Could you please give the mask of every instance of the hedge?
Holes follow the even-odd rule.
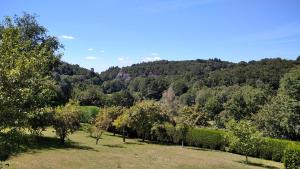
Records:
[[[186,144],[189,146],[211,149],[220,150],[224,151],[226,149],[224,148],[228,146],[228,143],[225,138],[226,132],[225,130],[219,130],[207,128],[196,128],[189,131],[186,138]],[[261,146],[257,147],[255,151],[250,154],[250,156],[257,157],[265,159],[270,160],[281,162],[283,162],[284,158],[284,153],[288,146],[292,144],[293,144],[297,151],[300,150],[300,142],[291,141],[287,140],[280,139],[266,138],[267,137],[263,138]],[[232,152],[242,154],[241,152],[237,152],[233,150],[230,151]]]
[[[295,144],[291,144],[285,149],[284,154],[284,165],[286,169],[298,169],[298,168],[300,165],[300,146]]]
[[[221,130],[210,129],[206,128],[197,128],[189,131],[186,138],[186,144],[190,146],[194,146],[196,147],[212,149],[219,150],[225,150],[226,145],[227,147],[227,143],[225,140],[225,131]]]

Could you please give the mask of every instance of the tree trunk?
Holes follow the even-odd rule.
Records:
[[[115,136],[116,132],[115,134],[115,129],[113,129],[113,136]]]
[[[100,138],[96,138],[96,145],[98,145],[99,139]]]
[[[125,127],[123,127],[123,141],[125,144]]]
[[[60,142],[63,146],[65,143],[65,137],[63,136],[61,136],[60,141]]]
[[[246,153],[246,163],[248,163],[248,155]]]
[[[184,140],[182,138],[182,149],[184,146]]]

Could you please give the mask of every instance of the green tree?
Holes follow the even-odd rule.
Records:
[[[271,100],[272,101],[264,106],[255,117],[256,123],[260,129],[264,131],[264,134],[272,137],[287,138],[296,140],[300,140],[300,101],[299,94],[300,90],[299,86],[300,80],[300,67],[297,67],[289,72],[282,78],[280,82],[280,86],[278,94]]]
[[[158,103],[153,101],[143,101],[136,104],[130,108],[130,121],[131,127],[137,131],[137,132],[141,137],[143,141],[149,136],[151,132],[151,128],[152,128],[154,124],[158,124],[161,123],[166,120],[166,113],[164,113],[164,111]]]
[[[28,119],[27,124],[30,131],[32,135],[37,136],[37,137],[42,136],[42,132],[46,130],[47,127],[51,126],[53,118],[53,110],[50,108],[43,108],[34,112],[30,112],[28,116]]]
[[[101,128],[104,130],[108,131],[112,131],[115,136],[115,126],[113,124],[114,120],[116,120],[122,113],[122,107],[119,107],[113,106],[111,107],[107,107],[101,108],[101,109],[97,117],[96,116],[96,121],[101,124]]]
[[[261,141],[261,134],[249,121],[243,120],[237,122],[233,120],[232,120],[228,122],[227,126],[226,126],[229,131],[227,137],[228,141],[229,139],[229,144],[230,148],[245,155],[246,159],[246,163],[248,163],[248,156],[257,149]]]
[[[65,138],[70,134],[74,132],[79,129],[80,125],[80,113],[79,104],[77,103],[72,102],[68,103],[64,106],[60,106],[56,108],[55,109],[54,113],[53,126],[56,131],[56,134],[59,136],[61,144],[64,144],[65,142]]]
[[[299,67],[293,69],[282,78],[280,82],[280,87],[279,92],[284,95],[286,95],[298,101],[300,101],[300,66],[297,66]]]
[[[0,115],[1,119],[0,123],[0,127],[25,126],[28,112],[32,112],[49,105],[51,100],[55,95],[54,88],[55,84],[51,77],[51,72],[59,59],[58,50],[61,46],[56,37],[47,35],[46,29],[42,26],[38,24],[34,16],[25,13],[22,17],[16,16],[13,19],[10,17],[5,18],[4,22],[0,26]]]
[[[119,116],[118,117],[115,121],[114,119],[113,125],[118,129],[122,131],[123,142],[125,143],[126,133],[126,129],[129,127],[130,123],[130,115],[127,108],[125,111],[123,108],[123,113]]]

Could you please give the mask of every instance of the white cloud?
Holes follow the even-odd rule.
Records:
[[[152,53],[151,55],[155,56],[160,55],[159,53]]]
[[[98,59],[96,57],[92,56],[88,56],[84,58],[88,60],[93,60]]]
[[[106,52],[104,50],[100,50],[101,54],[102,53]]]
[[[143,58],[142,61],[145,62],[151,62],[160,60],[162,59],[158,56],[150,56]]]
[[[118,61],[124,61],[125,59],[126,58],[120,57],[119,56]]]
[[[89,48],[88,51],[93,51],[94,49],[93,48]]]
[[[61,38],[66,39],[72,40],[75,39],[73,36],[66,35],[62,35]]]
[[[151,55],[149,56],[145,56],[142,58],[142,62],[150,62],[162,60],[162,58],[161,58],[159,53],[151,53]]]

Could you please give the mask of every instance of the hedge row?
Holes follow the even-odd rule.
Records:
[[[186,144],[190,145],[188,146],[193,146],[203,148],[213,149],[218,150],[223,150],[224,152],[226,145],[227,147],[227,143],[225,139],[225,131],[221,130],[217,130],[204,128],[196,128],[198,129],[193,129],[188,132],[186,139]]]
[[[198,129],[193,129],[188,132],[186,139],[186,144],[190,146],[193,146],[203,148],[219,150],[225,151],[225,147],[227,147],[228,143],[225,138],[226,131],[222,130],[211,129],[205,128],[196,128]],[[267,138],[263,138],[263,140],[261,146],[257,147],[256,151],[252,152],[250,156],[262,158],[275,161],[283,162],[284,157],[284,153],[288,146],[292,144],[295,145],[292,147],[295,147],[295,151],[300,154],[300,143],[292,141],[279,139]],[[244,153],[240,152],[232,150],[232,152],[239,153],[237,154],[242,154]]]

